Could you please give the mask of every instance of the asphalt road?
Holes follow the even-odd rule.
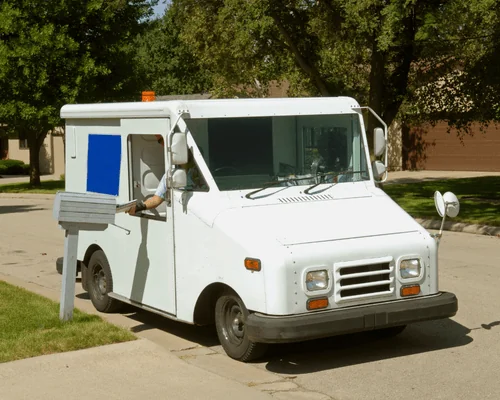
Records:
[[[266,358],[255,364],[241,364],[228,359],[222,352],[213,329],[190,326],[174,322],[146,312],[130,310],[128,314],[106,316],[113,322],[121,324],[165,347],[187,362],[249,385],[288,385],[301,391],[275,392],[275,398],[300,399],[395,399],[407,398],[446,399],[500,399],[500,238],[461,233],[445,232],[440,248],[440,286],[442,290],[454,292],[459,300],[459,313],[452,319],[411,325],[399,336],[392,339],[377,339],[368,334],[353,335],[303,343],[273,346]],[[34,290],[58,299],[61,279],[55,270],[55,259],[63,254],[64,233],[52,218],[53,199],[49,196],[18,198],[0,195],[0,278],[8,276],[31,284]],[[88,298],[77,283],[77,306],[87,311],[93,309]]]

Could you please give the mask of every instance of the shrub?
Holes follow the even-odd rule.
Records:
[[[0,175],[25,175],[29,174],[29,166],[23,162],[24,161],[7,159],[8,160],[0,160]]]

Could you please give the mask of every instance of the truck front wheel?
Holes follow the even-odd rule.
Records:
[[[249,313],[241,299],[236,294],[231,291],[226,291],[218,298],[215,308],[215,321],[218,337],[221,344],[228,356],[234,359],[245,362],[253,360],[263,355],[267,349],[267,345],[262,343],[257,343],[250,341],[246,333],[245,326],[245,322]]]
[[[89,262],[87,274],[86,273],[87,287],[90,298],[94,306],[98,311],[108,313],[117,311],[124,304],[110,297],[107,294],[113,290],[113,283],[112,276],[108,261],[103,251],[101,250],[96,250],[92,255]]]

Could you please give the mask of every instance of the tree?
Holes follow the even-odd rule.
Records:
[[[420,115],[421,120],[425,118],[430,121],[447,120],[450,125],[456,128],[459,135],[471,133],[471,123],[479,123],[484,126],[492,122],[500,121],[500,0],[478,0],[457,5],[455,14],[452,18],[455,32],[460,33],[449,37],[449,41],[454,43],[453,52],[443,52],[443,56],[434,63],[441,64],[434,69],[440,73],[434,72],[433,79],[420,80],[420,85],[414,92],[414,96],[409,103],[408,110],[410,115]]]
[[[137,66],[138,73],[141,78],[142,86],[145,90],[152,90],[162,95],[177,94],[190,94],[208,91],[212,87],[211,76],[207,71],[201,68],[198,61],[187,46],[182,42],[179,36],[181,29],[179,22],[178,11],[176,5],[169,5],[161,19],[151,21],[143,33],[138,36],[135,42],[135,55],[134,62]]]
[[[0,121],[27,139],[30,152],[30,185],[40,186],[39,152],[47,133],[61,123],[59,114],[61,106],[68,103],[95,101],[111,101],[135,97],[139,92],[135,82],[135,67],[130,61],[132,52],[131,41],[141,30],[145,18],[152,14],[151,6],[158,1],[134,0],[49,0],[37,3],[27,0],[4,0],[0,6],[0,88]]]
[[[173,0],[179,8],[182,27],[181,37],[204,67],[218,75],[227,94],[237,85],[265,84],[273,80],[288,80],[291,84],[290,95],[353,96],[373,109],[390,125],[400,113],[415,116],[423,110],[413,107],[416,103],[431,99],[438,102],[440,110],[448,110],[456,106],[458,93],[455,88],[457,71],[468,69],[471,73],[461,75],[464,87],[472,90],[486,72],[480,73],[481,62],[476,51],[478,45],[473,39],[481,35],[480,29],[494,31],[494,14],[498,12],[498,0],[377,0]],[[438,113],[427,113],[426,118],[442,118]],[[430,85],[434,89],[429,91],[422,90]],[[484,57],[492,53],[483,49]],[[488,23],[481,19],[489,15]],[[447,89],[452,95],[443,95]]]

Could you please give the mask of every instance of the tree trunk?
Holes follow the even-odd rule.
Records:
[[[35,132],[31,132],[26,135],[28,138],[29,155],[30,163],[30,187],[41,187],[40,172],[40,150],[44,140],[47,133],[37,134]]]
[[[294,57],[296,63],[302,70],[310,79],[314,86],[317,88],[321,95],[326,97],[331,96],[331,94],[327,87],[326,83],[322,78],[320,73],[313,63],[309,63],[307,59],[300,51],[297,45],[294,41],[291,36],[281,22],[278,16],[272,14],[273,19],[285,42],[291,51]]]

